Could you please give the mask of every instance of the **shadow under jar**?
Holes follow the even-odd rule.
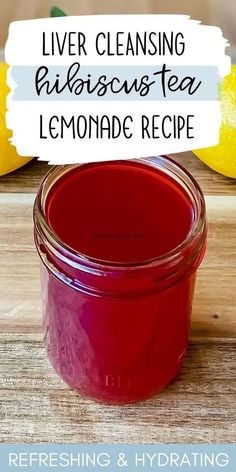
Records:
[[[141,400],[155,393],[169,383],[180,369],[186,351],[196,271],[204,255],[206,244],[206,220],[204,198],[198,185],[191,175],[180,166],[167,157],[158,156],[137,160],[129,160],[54,167],[46,176],[39,189],[34,206],[34,225],[36,245],[41,261],[44,330],[47,353],[54,369],[70,386],[82,394],[98,400],[113,403],[126,403]]]

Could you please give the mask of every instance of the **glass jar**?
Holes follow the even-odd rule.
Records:
[[[146,398],[163,388],[175,377],[183,362],[187,346],[196,271],[205,253],[207,229],[204,198],[198,185],[192,176],[179,165],[167,157],[159,156],[144,159],[55,167],[47,174],[40,187],[34,204],[34,229],[36,246],[41,260],[41,270],[45,343],[49,359],[54,369],[70,386],[81,394],[102,401],[113,403],[128,403]],[[95,240],[91,244],[91,254],[69,245],[67,237],[69,205],[72,205],[75,216],[74,230],[70,236],[88,245],[90,236],[82,238],[83,224],[99,225],[100,230],[104,227],[104,235],[94,235],[96,231],[91,231]],[[84,210],[85,198],[78,193],[78,206],[72,198],[65,201],[73,185],[66,186],[68,179],[75,179],[81,175],[87,176],[86,187],[95,200]],[[53,203],[64,240],[49,221],[48,205]],[[108,178],[101,178],[104,166],[113,173],[113,177],[123,172],[119,187]],[[162,189],[163,195],[151,199],[151,191],[155,192],[155,186]],[[186,225],[187,205],[191,219],[189,228],[180,233]],[[91,171],[95,177],[100,175],[97,193],[95,180],[89,180]],[[139,220],[149,229],[147,234],[138,228]],[[107,234],[116,223],[118,225],[114,234]],[[82,183],[78,181],[76,192],[82,192]],[[129,234],[125,229],[122,234],[122,224],[129,225]],[[106,255],[100,258],[94,253],[95,249]],[[116,251],[113,260],[109,252],[110,248]],[[57,192],[62,193],[63,199],[57,200]],[[81,223],[76,237],[76,222]],[[104,217],[105,206],[111,212]],[[103,196],[102,185],[107,193],[107,198]],[[108,205],[113,200],[114,212]],[[121,255],[122,251],[126,251],[125,261]]]

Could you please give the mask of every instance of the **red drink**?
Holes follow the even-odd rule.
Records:
[[[152,394],[167,384],[176,375],[183,361],[187,343],[195,274],[204,252],[206,236],[205,209],[202,195],[195,181],[177,165],[166,158],[158,157],[136,161],[118,161],[59,167],[49,173],[40,189],[35,206],[35,226],[36,244],[43,262],[42,267],[45,337],[48,354],[53,366],[66,382],[81,393],[97,399],[118,403],[136,401]]]

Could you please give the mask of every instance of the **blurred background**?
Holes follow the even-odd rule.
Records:
[[[48,17],[51,6],[56,5],[62,9],[68,14],[72,15],[81,14],[97,14],[120,13],[178,13],[191,15],[192,18],[198,19],[207,24],[217,25],[222,28],[224,36],[231,44],[231,54],[235,57],[236,37],[236,0],[0,0],[0,48],[4,47],[7,37],[9,23],[14,20]]]

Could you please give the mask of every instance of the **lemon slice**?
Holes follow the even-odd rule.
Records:
[[[31,160],[33,158],[25,157],[20,157],[17,153],[15,146],[10,144],[9,139],[12,135],[12,131],[6,128],[5,116],[6,108],[6,97],[10,91],[7,85],[6,80],[7,68],[9,67],[4,63],[0,63],[0,176],[8,173],[13,171],[22,166]]]
[[[222,114],[222,122],[220,132],[220,142],[215,146],[196,150],[192,150],[197,157],[214,170],[228,177],[236,178],[236,65],[231,66],[231,74],[225,77],[220,87]]]

